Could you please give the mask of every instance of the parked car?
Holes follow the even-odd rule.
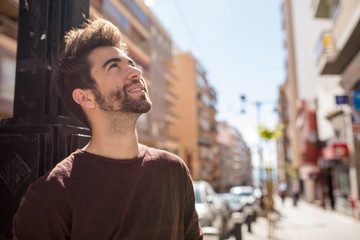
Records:
[[[241,202],[240,201],[239,197],[235,194],[229,193],[222,193],[218,195],[225,201],[226,205],[226,214],[227,212],[226,225],[227,226],[225,235],[227,238],[231,236],[229,235],[234,235],[239,234],[236,229],[236,224],[241,224],[245,223],[246,218],[246,214],[244,210],[245,204]]]
[[[251,186],[235,186],[230,189],[230,192],[238,196],[240,202],[247,206],[246,210],[248,213],[246,214],[250,217],[246,220],[249,221],[256,221],[257,216],[259,211],[260,211],[260,207],[257,201],[259,192],[253,190],[255,189]]]
[[[217,229],[219,234],[219,239],[224,239],[224,233],[226,229],[226,224],[224,221],[224,217],[226,213],[226,206],[223,200],[219,197],[210,184],[206,181],[200,180],[202,181],[194,181],[193,183],[195,195],[195,205],[199,218],[199,222],[200,226],[204,229],[209,229],[206,227],[213,227]]]

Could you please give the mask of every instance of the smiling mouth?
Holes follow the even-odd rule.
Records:
[[[145,92],[143,88],[137,88],[130,90],[129,93],[143,92]]]

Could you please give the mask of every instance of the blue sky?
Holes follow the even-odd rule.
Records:
[[[224,120],[241,132],[245,140],[250,147],[254,147],[259,140],[256,129],[257,125],[256,107],[253,103],[257,101],[265,102],[261,108],[261,123],[273,128],[277,121],[277,117],[273,110],[277,99],[279,85],[285,81],[285,55],[282,25],[281,0],[152,0],[144,0],[158,19],[169,33],[176,45],[183,51],[192,51],[207,71],[207,75],[210,85],[214,87],[217,93],[217,121]],[[240,114],[242,106],[240,99],[240,94],[245,94],[249,103],[245,104],[246,114]]]

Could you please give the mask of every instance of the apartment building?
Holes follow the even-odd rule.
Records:
[[[328,118],[332,123],[333,128],[337,132],[337,136],[332,139],[335,140],[324,149],[327,158],[335,168],[333,170],[334,184],[336,184],[335,200],[336,206],[340,210],[352,214],[354,210],[355,202],[359,199],[360,183],[360,117],[359,97],[360,89],[360,1],[356,0],[336,0],[330,1],[318,0],[312,2],[313,18],[331,22],[327,28],[323,28],[321,33],[318,34],[319,41],[316,58],[316,64],[319,74],[338,76],[341,78],[340,84],[347,91],[344,97],[346,103],[351,104],[328,113]],[[359,215],[359,211],[355,209],[355,213]],[[338,99],[343,104],[345,102]]]
[[[358,84],[360,77],[359,71],[360,27],[360,2],[356,0],[345,1],[337,0],[311,0],[306,1],[284,0],[282,5],[284,31],[286,36],[285,47],[288,55],[286,64],[287,76],[285,83],[280,87],[279,109],[282,122],[285,123],[284,136],[279,143],[279,161],[286,179],[293,179],[294,184],[299,186],[295,191],[301,190],[305,199],[325,207],[329,201],[332,208],[350,214],[354,211],[351,208],[353,200],[357,201],[359,192],[358,143],[359,120],[356,107]],[[300,179],[297,184],[296,178]]]
[[[252,174],[252,167],[250,151],[243,139],[239,131],[235,128],[228,125],[227,122],[217,122],[217,133],[218,131],[217,141],[219,144],[220,172],[221,172],[220,183],[219,181],[220,187],[219,188],[221,192],[225,192],[229,190],[231,186],[244,185],[253,185]]]
[[[291,179],[293,193],[301,191],[305,199],[310,202],[314,202],[323,201],[324,197],[322,192],[324,187],[321,179],[325,177],[320,173],[319,161],[323,160],[320,149],[325,146],[335,134],[329,121],[326,117],[326,113],[335,109],[338,107],[335,100],[337,95],[344,95],[344,91],[340,85],[340,76],[320,75],[315,63],[318,50],[319,34],[325,29],[331,26],[331,22],[323,19],[317,19],[313,18],[312,5],[314,1],[306,1],[284,0],[282,4],[283,18],[283,27],[285,35],[285,41],[284,46],[287,52],[286,67],[287,74],[285,82],[281,87],[282,106],[278,107],[283,111],[283,118],[285,118],[286,126],[284,130],[283,145],[282,149],[283,153],[278,155],[286,159],[281,160],[283,168],[289,166],[292,168],[285,169],[292,177],[286,179]],[[286,104],[283,103],[285,98]]]
[[[220,175],[219,166],[218,148],[216,142],[216,122],[215,118],[216,112],[215,106],[216,102],[216,94],[214,90],[209,84],[206,77],[206,72],[202,66],[191,53],[181,53],[175,55],[175,61],[176,77],[178,80],[178,90],[177,94],[179,99],[179,103],[175,108],[180,117],[178,127],[175,131],[179,139],[181,148],[180,155],[190,166],[193,176],[196,180],[200,178],[211,182],[215,188],[217,188]]]

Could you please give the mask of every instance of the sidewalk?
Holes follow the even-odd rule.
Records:
[[[317,240],[321,239],[332,240],[356,240],[360,239],[360,221],[335,211],[327,209],[326,210],[314,205],[300,200],[297,207],[292,206],[292,201],[289,197],[282,205],[280,198],[275,199],[276,204],[275,207],[282,215],[281,220],[276,224],[275,231],[275,240]],[[243,240],[268,240],[268,223],[265,217],[259,217],[256,222],[252,224],[253,233],[248,233],[246,226],[242,226]],[[228,240],[233,240],[236,238],[232,237]]]

